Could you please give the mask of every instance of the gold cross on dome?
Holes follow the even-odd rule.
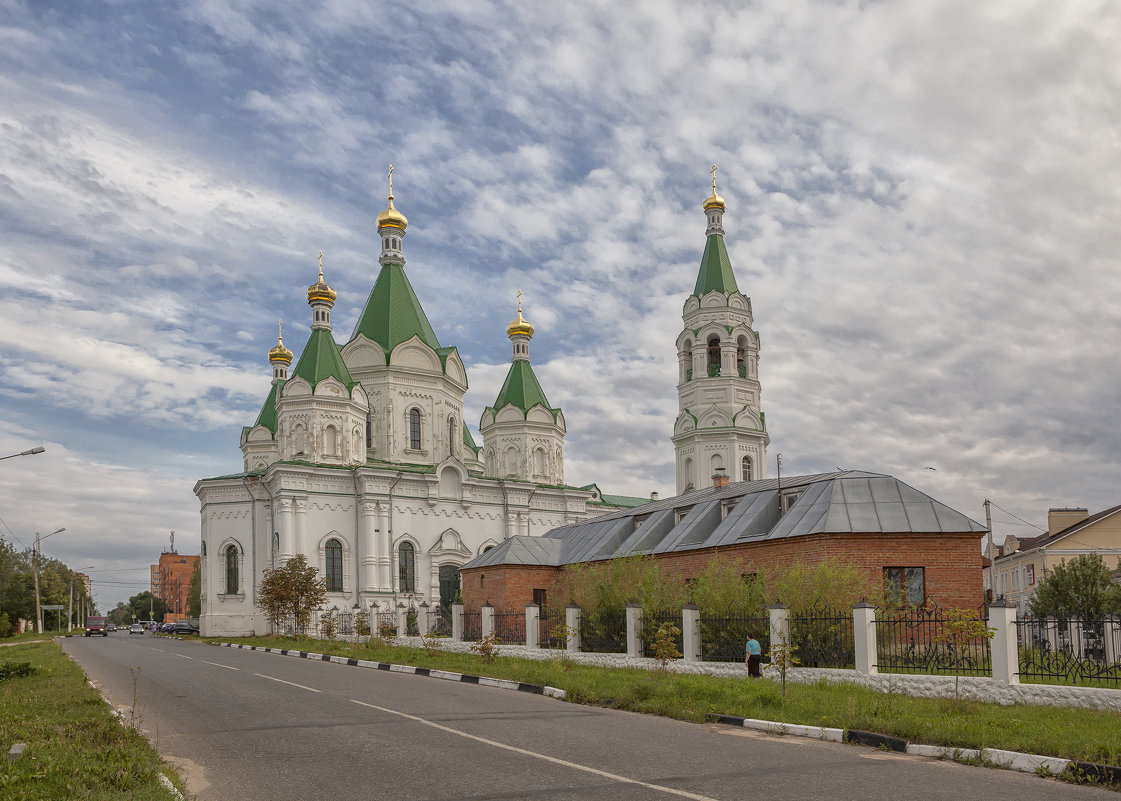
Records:
[[[323,277],[322,264],[322,260],[323,252],[321,249],[318,253],[319,278],[321,282]]]
[[[392,196],[393,192],[393,188],[392,179],[394,168],[391,162],[388,169],[389,195]]]
[[[282,318],[278,322],[278,343],[282,343]]]
[[[712,174],[712,186],[714,195],[716,191],[716,172],[718,168],[714,162],[709,172]]]
[[[517,292],[518,302],[518,312],[520,313],[522,309],[522,290],[518,288]]]

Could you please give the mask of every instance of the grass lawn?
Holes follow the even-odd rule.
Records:
[[[0,798],[12,801],[39,799],[87,799],[99,801],[128,801],[169,800],[172,796],[157,778],[161,770],[184,789],[174,770],[161,763],[160,757],[141,733],[119,722],[99,693],[88,684],[84,672],[51,640],[27,637],[25,642],[0,649],[0,783]],[[6,759],[7,750],[15,743],[26,743],[28,748],[18,760]],[[27,663],[35,670],[31,675],[4,675],[13,667]]]
[[[776,681],[685,675],[635,669],[603,668],[581,665],[559,658],[543,661],[498,656],[489,665],[476,655],[374,644],[360,646],[347,642],[292,638],[230,638],[230,642],[307,651],[454,671],[547,685],[566,690],[569,702],[603,705],[702,723],[707,712],[799,724],[868,730],[902,737],[911,742],[962,748],[996,748],[1115,765],[1121,764],[1121,713],[1062,707],[1021,705],[1005,706],[968,700],[928,699],[875,691],[854,685],[821,682],[814,684],[788,684],[785,699]]]

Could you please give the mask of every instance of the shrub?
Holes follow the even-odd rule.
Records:
[[[5,662],[0,667],[0,682],[14,678],[31,676],[36,672],[36,668],[34,668],[30,662]]]
[[[14,628],[6,612],[0,611],[0,638],[8,638],[14,636]]]

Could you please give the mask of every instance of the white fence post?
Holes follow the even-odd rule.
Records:
[[[481,636],[484,640],[488,635],[493,635],[495,631],[494,612],[494,606],[488,602],[481,607]]]
[[[397,623],[397,637],[405,637],[407,633],[407,609],[403,603],[399,603],[397,607],[396,621]]]
[[[1017,644],[1017,631],[1016,624],[1017,606],[1001,598],[989,605],[988,625],[995,630],[991,645],[992,678],[996,681],[1013,685],[1019,684],[1019,656]]]
[[[701,633],[699,607],[694,604],[689,604],[682,609],[683,661],[688,662],[695,662],[701,660]]]
[[[427,602],[421,602],[418,609],[418,628],[420,636],[424,637],[429,633],[429,606]]]
[[[565,610],[566,624],[568,636],[567,640],[566,647],[569,652],[579,652],[581,645],[581,636],[580,634],[582,613],[580,607],[573,605],[568,605]]]
[[[1114,665],[1121,661],[1121,618],[1115,617],[1106,617],[1103,630],[1103,652],[1105,664]]]
[[[854,639],[855,653],[855,668],[858,673],[871,674],[878,673],[876,615],[874,606],[863,600],[853,608]]]
[[[464,605],[453,603],[451,607],[452,613],[452,633],[451,640],[457,642],[463,640],[464,612]]]
[[[627,658],[638,658],[642,656],[642,607],[636,603],[631,603],[626,607],[627,647]]]
[[[540,608],[538,604],[530,602],[525,606],[525,644],[527,648],[538,648],[540,644],[539,642],[540,618]]]
[[[769,608],[770,638],[771,647],[781,644],[790,644],[790,633],[789,610],[783,603],[777,602]],[[767,657],[767,653],[761,656]]]

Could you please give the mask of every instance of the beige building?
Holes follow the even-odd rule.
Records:
[[[1056,565],[1083,554],[1099,554],[1111,571],[1121,570],[1121,505],[1090,515],[1085,508],[1055,508],[1048,511],[1048,532],[1037,537],[1022,540],[1012,536],[1007,537],[1003,545],[996,548],[991,573],[995,597],[1003,596],[1016,605],[1022,613],[1026,611],[1030,600],[1039,584]],[[989,583],[989,575],[986,575],[986,588]]]

